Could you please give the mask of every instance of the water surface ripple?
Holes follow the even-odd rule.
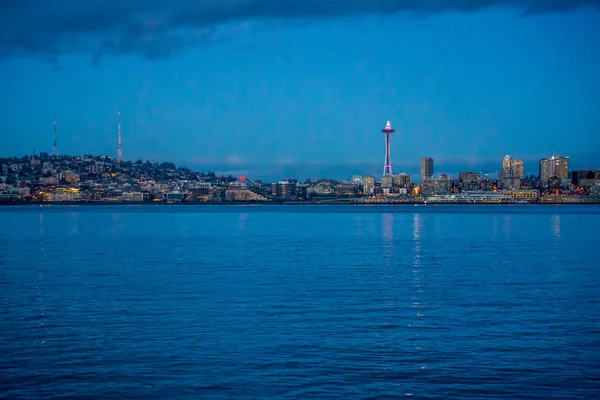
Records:
[[[138,398],[142,399],[243,398],[386,398],[577,399],[600,398],[600,206],[438,206],[358,207],[350,206],[132,207],[0,207],[0,398]]]

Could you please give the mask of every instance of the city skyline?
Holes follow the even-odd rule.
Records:
[[[441,170],[433,158],[426,156],[420,159],[419,170],[413,165],[400,172],[393,172],[380,174],[374,173],[358,173],[357,171],[366,168],[364,164],[355,165],[353,174],[342,177],[335,173],[313,175],[302,178],[292,174],[287,174],[276,176],[273,170],[265,176],[255,175],[251,177],[266,182],[276,182],[282,179],[307,180],[317,180],[321,179],[343,181],[351,181],[358,177],[373,177],[378,182],[387,175],[391,177],[397,177],[401,175],[407,175],[413,183],[422,184],[424,175],[430,180],[437,180],[444,177],[458,178],[463,174],[478,174],[482,177],[503,182],[506,187],[510,187],[510,179],[520,180],[534,178],[540,178],[547,181],[551,177],[557,176],[568,179],[573,171],[600,170],[598,162],[581,167],[581,162],[573,164],[569,156],[553,155],[545,157],[525,163],[522,159],[513,158],[507,155],[498,162],[495,170],[492,162],[487,169],[469,168],[459,162],[450,166],[457,172],[448,172],[448,164],[442,164]],[[97,154],[56,154],[43,151],[37,152],[34,146],[33,158],[41,159],[55,158],[59,160],[63,158],[105,158],[118,163],[145,163],[158,164],[165,163],[172,164],[179,168],[189,169],[195,171],[210,171],[220,176],[247,177],[247,174],[242,171],[225,172],[214,167],[198,168],[189,165],[179,164],[168,160],[132,159],[119,158],[119,147],[117,151],[117,156]],[[24,154],[26,155],[0,156],[0,159],[9,159],[20,160],[24,157],[29,157],[33,154]],[[524,169],[524,165],[529,165],[530,172]],[[517,186],[520,182],[514,181]]]
[[[393,172],[391,165],[391,143],[390,136],[395,130],[388,121],[382,131],[385,135],[385,156],[384,169],[381,176],[390,175],[407,174],[413,176],[412,181],[422,183],[424,174],[428,173],[431,180],[443,175],[451,176],[466,172],[475,172],[483,176],[489,176],[502,180],[504,171],[509,169],[512,161],[517,162],[520,166],[519,178],[532,175],[537,176],[541,175],[542,167],[542,162],[552,160],[556,158],[569,160],[569,156],[556,155],[540,157],[538,160],[530,159],[525,165],[529,166],[524,170],[524,161],[505,155],[501,161],[501,165],[497,168],[497,160],[489,160],[455,159],[448,163],[448,159],[442,159],[442,164],[436,163],[437,169],[433,167],[433,158],[426,156],[420,158],[420,169],[410,160],[403,160],[397,164],[404,170]],[[282,176],[297,178],[303,175],[290,172],[301,169],[308,170],[312,167],[321,172],[311,175],[305,175],[305,179],[318,178],[344,180],[359,173],[365,176],[379,176],[371,171],[375,164],[359,162],[347,166],[349,172],[345,176],[337,166],[324,163],[309,166],[286,163],[278,166],[288,170],[283,175],[279,173],[280,168],[265,165],[255,162],[244,164],[244,160],[236,160],[237,170],[224,170],[219,167],[223,161],[215,159],[212,164],[188,165],[175,162],[180,167],[202,170],[210,170],[222,175],[241,176],[251,175],[260,179],[264,178],[275,181]],[[121,122],[121,113],[118,111],[116,150],[115,154],[98,154],[86,153],[66,154],[66,156],[81,156],[85,154],[110,157],[116,161],[133,162],[139,160],[153,162],[174,162],[167,159],[131,159],[123,158]],[[53,139],[51,153],[43,150],[36,152],[37,147],[33,145],[33,155],[44,153],[55,156],[61,155],[57,146],[57,120],[53,121]],[[594,169],[598,168],[598,160],[586,164],[585,158],[567,167],[567,171],[573,169],[577,170]],[[263,174],[251,174],[257,167],[262,168]],[[0,157],[21,157],[14,155],[10,156],[0,155]],[[536,170],[532,165],[538,166]]]
[[[14,21],[34,15],[26,2],[9,7],[3,14],[5,30],[16,35],[0,34],[1,89],[8,100],[0,111],[7,134],[3,135],[2,156],[30,153],[32,147],[51,153],[53,121],[58,121],[58,147],[61,154],[104,154],[116,157],[116,112],[122,112],[123,158],[172,161],[180,165],[248,176],[330,176],[343,178],[356,174],[381,174],[381,121],[391,120],[401,133],[391,143],[394,171],[418,175],[420,157],[428,155],[436,160],[436,172],[454,174],[468,169],[482,172],[499,171],[498,160],[508,153],[525,161],[525,174],[536,174],[538,161],[553,154],[570,156],[573,168],[595,168],[600,155],[600,117],[595,111],[600,90],[600,54],[600,15],[594,8],[578,7],[572,2],[552,2],[558,9],[522,13],[522,9],[489,1],[472,11],[460,1],[448,2],[448,7],[432,10],[396,8],[382,16],[378,12],[385,2],[362,3],[347,13],[334,5],[328,13],[303,4],[301,8],[309,20],[280,11],[268,17],[268,29],[256,29],[258,15],[231,17],[212,25],[233,34],[210,45],[191,42],[171,54],[152,57],[149,48],[159,43],[153,39],[125,42],[126,33],[98,30],[86,35],[78,31],[54,31],[45,19],[26,35],[45,34],[47,41],[34,36],[21,43],[10,42],[20,32]],[[131,2],[114,18],[127,23],[141,6],[152,16],[158,11],[145,3]],[[99,55],[94,42],[116,38],[130,45]],[[105,6],[95,1],[77,11],[89,19]],[[64,49],[58,44],[70,37],[82,39],[78,49]],[[69,3],[48,12],[69,15]],[[415,18],[414,12],[425,12],[427,18]],[[172,13],[189,11],[186,4]]]
[[[476,172],[482,175],[503,179],[502,175],[504,170],[510,169],[511,160],[520,164],[518,177],[540,175],[541,169],[541,163],[545,160],[552,160],[556,157],[565,159],[564,155],[543,156],[536,160],[530,159],[525,165],[528,165],[528,169],[524,169],[524,163],[523,159],[514,159],[507,155],[502,158],[501,165],[496,170],[496,160],[487,160],[455,159],[448,163],[448,159],[443,159],[441,164],[436,163],[439,169],[433,170],[433,158],[426,156],[420,158],[420,170],[415,169],[414,160],[403,160],[398,163],[404,170],[395,174],[404,174],[413,175],[413,182],[422,182],[425,172],[438,171],[427,176],[433,179],[443,175],[457,175],[464,172]],[[298,177],[303,175],[290,172],[302,169],[307,170],[306,165],[287,163],[273,167],[254,162],[246,162],[241,159],[236,160],[235,165],[239,168],[233,171],[220,168],[224,160],[213,159],[211,164],[195,164],[190,165],[175,163],[182,167],[203,170],[211,170],[222,175],[242,176],[251,175],[260,178],[266,177],[270,180],[278,180],[281,176]],[[346,179],[351,175],[358,173],[367,176],[378,174],[370,172],[374,166],[364,162],[358,162],[347,166],[348,172],[342,177],[343,173],[335,165],[321,164],[314,164],[310,167],[317,167],[317,173],[312,175],[304,175],[308,178]],[[391,163],[391,143],[390,136],[395,130],[387,120],[386,126],[380,131],[385,134],[385,158],[382,176],[393,174]],[[115,154],[98,154],[94,156],[107,156],[118,161],[132,162],[137,160],[123,158],[121,122],[121,113],[118,111],[116,150]],[[33,146],[34,155],[41,153],[51,154],[55,156],[59,155],[57,144],[57,123],[56,118],[53,123],[53,140],[51,153],[42,150],[36,153],[36,146]],[[577,169],[582,170],[591,168],[596,169],[598,163],[596,158],[589,164],[585,158],[572,165]],[[163,159],[146,159],[142,161],[161,162],[173,162],[173,160]],[[262,168],[263,173],[252,174],[252,169]],[[288,171],[282,175],[278,167],[282,167]],[[69,156],[82,155],[87,153],[71,154]],[[538,166],[534,172],[534,164]]]
[[[564,203],[600,203],[600,170],[570,170],[568,157],[554,156],[539,161],[539,177],[523,175],[523,161],[506,155],[502,161],[502,169],[498,177],[486,176],[476,172],[464,171],[456,177],[435,173],[433,158],[423,157],[421,161],[423,180],[417,184],[405,173],[384,173],[379,181],[373,176],[354,175],[351,179],[339,180],[330,178],[301,180],[293,178],[278,179],[273,182],[241,176],[223,176],[212,171],[205,172],[179,167],[169,162],[157,163],[125,161],[106,156],[55,156],[44,152],[37,156],[14,158],[0,158],[0,203],[7,204],[43,203],[47,202],[87,204],[128,203],[218,203],[261,202],[356,203],[418,204],[437,203],[461,204],[500,203],[555,204]]]

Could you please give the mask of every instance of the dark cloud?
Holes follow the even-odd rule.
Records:
[[[140,54],[150,59],[170,56],[189,46],[215,44],[248,29],[244,22],[280,19],[311,19],[373,14],[390,14],[404,12],[425,16],[451,11],[472,12],[491,7],[511,7],[527,13],[540,13],[570,10],[584,6],[600,7],[600,0],[172,0],[168,1],[162,0],[20,0],[0,2],[0,57],[18,54],[32,54],[50,58],[66,53],[91,54],[96,61],[104,54]]]

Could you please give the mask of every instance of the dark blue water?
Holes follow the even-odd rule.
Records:
[[[373,207],[333,206],[181,207],[157,206],[129,207],[0,207],[0,398],[45,398],[50,397],[171,399],[180,398],[483,398],[599,398],[600,390],[600,206],[421,206]]]

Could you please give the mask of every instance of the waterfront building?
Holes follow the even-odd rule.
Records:
[[[235,187],[237,188],[230,188],[225,191],[225,201],[267,201],[267,198],[259,194],[258,194],[247,188]]]
[[[540,196],[538,190],[534,189],[513,189],[509,190],[502,190],[501,192],[504,197],[515,201],[534,201],[538,200]]]
[[[229,188],[225,190],[225,201],[265,201],[268,199],[262,195],[263,189],[261,185],[246,178],[246,176],[241,176],[236,180],[229,183]],[[209,192],[203,187],[205,185],[196,185],[198,192],[204,195]],[[211,188],[209,184],[207,188]]]
[[[468,191],[463,193],[468,196],[473,202],[497,202],[501,201],[506,200],[507,197],[503,194],[499,192],[483,191]]]
[[[438,194],[426,197],[426,202],[439,203],[464,203],[473,202],[473,199],[466,194],[462,193],[463,194]]]
[[[167,202],[182,202],[184,198],[185,194],[181,192],[175,191],[176,192],[171,192],[166,194],[166,198]]]
[[[126,193],[122,193],[121,199],[122,201],[143,202],[144,198],[143,193],[139,192],[124,192]]]
[[[80,193],[79,189],[73,188],[57,188],[52,196],[52,201],[56,202],[75,201],[80,198]]]
[[[351,196],[356,195],[357,187],[355,183],[351,181],[339,181],[341,182],[337,182],[333,185],[332,189],[335,194],[338,194],[347,196]]]
[[[296,182],[289,180],[283,180],[285,181],[280,181],[272,185],[272,195],[278,199],[287,200],[293,200],[296,196]]]

